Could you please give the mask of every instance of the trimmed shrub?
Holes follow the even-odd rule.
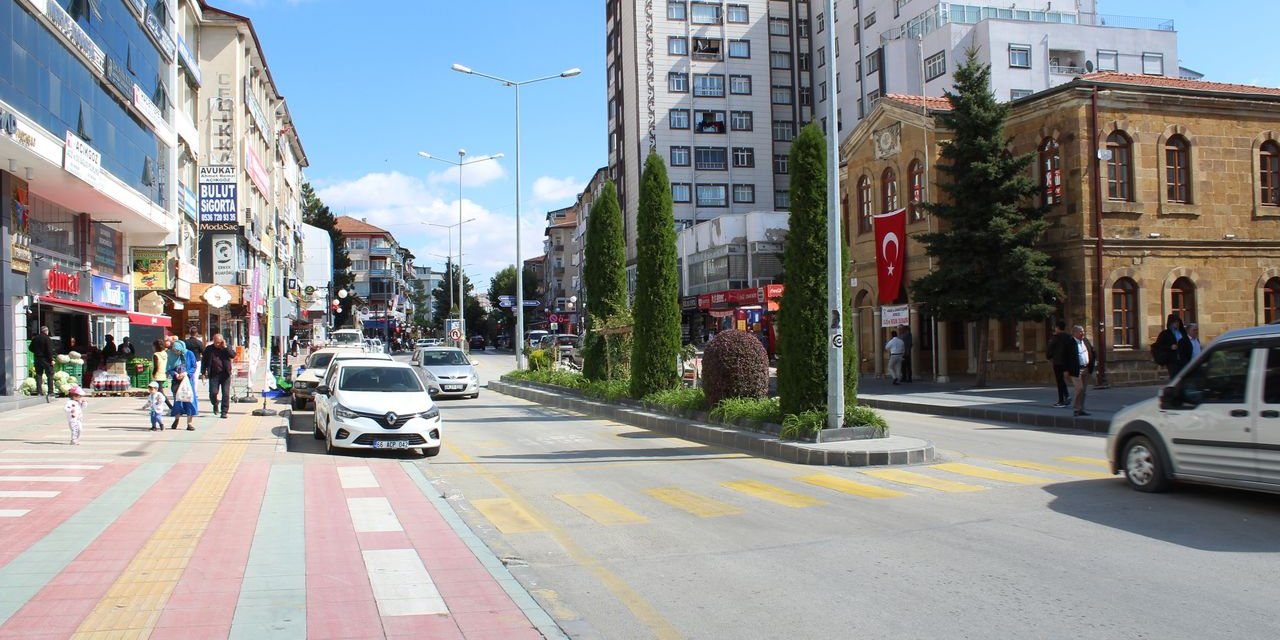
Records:
[[[529,355],[528,359],[529,369],[534,371],[547,370],[551,368],[552,364],[550,355],[546,350],[540,349],[535,349]]]
[[[753,334],[738,329],[719,332],[705,347],[703,358],[703,386],[708,402],[714,406],[724,399],[741,397],[752,398],[764,397],[768,390],[768,357],[763,345]]]
[[[677,366],[681,345],[681,313],[679,307],[679,275],[677,269],[676,240],[671,189],[664,162],[657,152],[650,150],[641,176],[639,198],[636,213],[636,278],[631,366],[631,396],[642,397],[654,392],[679,387],[681,379]]]
[[[590,380],[614,379],[625,376],[629,368],[610,367],[617,362],[608,352],[607,340],[595,335],[600,323],[597,319],[610,319],[627,308],[627,293],[625,257],[626,246],[623,227],[623,221],[614,183],[607,180],[604,189],[591,206],[587,225],[583,274],[586,290],[586,307],[589,312],[587,337],[583,352],[583,374]]]

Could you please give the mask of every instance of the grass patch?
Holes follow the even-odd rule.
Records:
[[[725,422],[734,422],[738,420],[750,420],[759,422],[780,423],[782,419],[782,414],[778,398],[728,398],[720,401],[711,411],[710,416],[713,420],[721,420]]]
[[[580,390],[587,386],[587,381],[579,373],[567,371],[541,370],[512,371],[504,376],[511,379],[546,384]]]
[[[889,426],[886,420],[873,409],[871,407],[860,405],[854,405],[846,407],[845,422],[845,426],[867,426],[874,427],[877,431],[878,435],[886,435],[889,429]]]
[[[678,388],[651,393],[645,397],[644,401],[667,409],[674,410],[703,411],[707,406],[707,401],[702,388]]]
[[[626,378],[617,380],[586,381],[582,389],[583,393],[591,398],[613,403],[630,397],[630,380]]]
[[[792,439],[797,440],[812,437],[825,427],[827,419],[827,412],[819,409],[812,409],[799,413],[785,416],[782,422],[782,428],[779,435],[780,439]]]

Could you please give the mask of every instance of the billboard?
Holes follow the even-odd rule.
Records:
[[[199,206],[199,223],[202,231],[238,231],[237,171],[235,165],[207,165],[199,168],[198,196]]]

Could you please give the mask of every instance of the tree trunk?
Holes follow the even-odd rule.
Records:
[[[989,346],[989,334],[990,318],[983,318],[979,319],[976,323],[977,335],[977,378],[975,384],[976,387],[986,387],[989,362],[986,356]]]

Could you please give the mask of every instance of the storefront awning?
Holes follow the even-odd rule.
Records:
[[[104,315],[127,315],[128,311],[81,301],[67,300],[45,296],[38,296],[39,304],[62,308],[74,311]]]
[[[130,312],[128,315],[131,324],[142,325],[166,328],[171,327],[171,320],[169,316]]]

